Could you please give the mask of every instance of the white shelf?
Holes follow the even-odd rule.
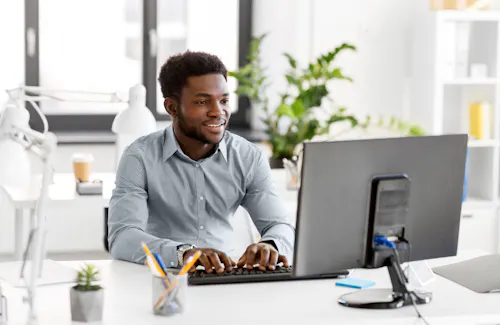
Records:
[[[494,85],[498,83],[498,79],[496,78],[460,78],[458,79],[450,80],[446,80],[442,83],[445,85]]]
[[[498,10],[478,11],[454,10],[440,10],[436,11],[438,19],[442,20],[453,21],[475,22],[486,21],[492,21],[496,22],[500,21],[500,13]]]
[[[469,140],[468,145],[468,147],[473,148],[497,147],[500,143],[499,141],[495,140]]]
[[[463,202],[462,207],[462,211],[465,211],[477,209],[492,208],[496,206],[496,202],[495,201],[477,198],[471,197],[469,197]]]

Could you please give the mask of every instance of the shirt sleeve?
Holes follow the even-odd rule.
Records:
[[[144,164],[140,153],[129,147],[123,154],[120,160],[116,175],[115,187],[109,204],[108,227],[108,239],[110,251],[113,258],[137,263],[144,264],[146,257],[141,245],[142,241],[149,247],[152,252],[159,252],[167,267],[178,267],[177,248],[182,243],[167,239],[159,238],[149,234],[145,231],[147,224],[149,215],[147,202],[148,198],[146,173]]]
[[[273,241],[281,255],[285,255],[290,260],[293,256],[293,250],[295,235],[295,228],[290,221],[287,210],[278,194],[273,181],[270,167],[263,152],[260,152],[257,162],[251,175],[253,175],[241,204],[248,212],[261,236],[261,241]]]

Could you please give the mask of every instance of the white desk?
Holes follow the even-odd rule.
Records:
[[[26,212],[28,212],[30,217],[30,229],[33,227],[35,220],[34,214],[37,201],[40,193],[41,183],[41,175],[36,175],[32,178],[31,183],[28,187],[21,189],[2,187],[8,198],[14,207],[15,211],[15,260],[21,260],[27,239],[24,232],[24,222]],[[97,173],[92,175],[92,179],[99,179],[103,180],[103,196],[82,196],[77,193],[75,181],[73,173],[59,173],[54,175],[53,183],[49,188],[49,201],[65,201],[69,202],[79,200],[84,200],[86,204],[94,205],[92,204],[104,205],[109,199],[114,183],[115,174],[111,173]],[[108,198],[103,202],[104,193]]]
[[[188,287],[188,300],[185,314],[170,319],[152,314],[151,279],[149,271],[143,266],[120,261],[94,261],[102,273],[102,284],[105,288],[104,315],[102,325],[153,324],[274,324],[424,324],[417,320],[413,306],[394,310],[373,310],[351,309],[339,305],[336,300],[339,296],[353,290],[335,286],[335,280],[297,281],[270,283],[195,287]],[[439,277],[425,288],[433,292],[433,302],[419,307],[421,312],[431,324],[491,324],[500,322],[500,294],[479,294]],[[38,289],[38,301],[40,305],[40,325],[52,325],[71,324],[70,318],[69,285],[48,286]],[[5,287],[4,291],[8,298],[9,306],[10,324],[24,324],[27,307],[21,301],[24,290]],[[388,273],[385,268],[371,270],[356,270],[353,276],[376,281],[376,287],[386,287],[390,285]],[[455,261],[478,256],[482,252],[467,252],[459,258],[457,257],[428,261],[431,266],[443,265]],[[76,262],[64,262],[69,266],[76,267],[82,263]]]

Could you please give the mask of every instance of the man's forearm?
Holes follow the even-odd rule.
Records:
[[[182,243],[167,239],[163,239],[149,234],[137,228],[130,227],[117,232],[110,244],[110,252],[113,257],[117,259],[124,260],[140,264],[144,264],[146,258],[144,250],[142,248],[141,243],[144,242],[153,253],[158,252],[164,261],[167,267],[178,267],[177,247],[185,243]]]
[[[293,249],[295,237],[295,232],[294,228],[290,224],[284,223],[277,223],[268,229],[263,233],[261,238],[261,242],[268,242],[272,241],[281,255],[285,255],[289,258],[293,258]]]

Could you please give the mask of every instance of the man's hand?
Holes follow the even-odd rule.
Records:
[[[207,273],[212,273],[214,270],[218,273],[223,273],[225,269],[228,273],[231,271],[233,266],[236,266],[236,262],[224,253],[220,251],[210,248],[196,248],[189,250],[185,251],[183,258],[185,263],[188,257],[192,255],[196,251],[201,251],[202,253],[198,260],[195,264],[190,270],[190,272],[194,272],[197,265],[202,265]]]
[[[274,270],[279,262],[282,262],[284,267],[290,267],[286,257],[284,255],[280,255],[277,249],[272,245],[268,243],[260,242],[249,246],[246,251],[239,260],[237,264],[238,267],[242,267],[246,264],[247,269],[253,269],[255,264],[259,264],[258,268],[263,271],[265,271],[267,267],[270,270]]]

